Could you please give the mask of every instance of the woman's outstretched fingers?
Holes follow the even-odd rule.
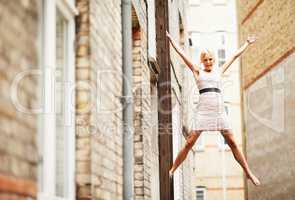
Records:
[[[250,35],[247,37],[247,41],[249,44],[253,44],[257,39],[258,38],[254,35]]]

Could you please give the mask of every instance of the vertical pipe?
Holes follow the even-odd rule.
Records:
[[[133,148],[133,120],[132,81],[132,13],[132,4],[131,0],[122,0],[122,47],[123,69],[123,194],[125,200],[129,200],[134,198],[134,194],[133,187],[134,189],[133,172],[134,155]]]

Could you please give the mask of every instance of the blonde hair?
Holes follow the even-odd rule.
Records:
[[[206,55],[208,55],[212,56],[212,57],[215,62],[215,57],[214,53],[210,50],[209,49],[205,49],[201,51],[200,56],[200,60],[202,64],[203,62],[203,60]]]

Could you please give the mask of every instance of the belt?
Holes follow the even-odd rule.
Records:
[[[205,88],[200,90],[199,91],[200,95],[201,94],[205,92],[216,92],[221,93],[221,90],[218,88]]]

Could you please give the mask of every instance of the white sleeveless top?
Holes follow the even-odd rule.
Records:
[[[211,72],[207,72],[203,70],[199,70],[199,73],[198,78],[195,74],[195,80],[197,84],[198,89],[200,90],[206,88],[220,88],[218,89],[222,90],[222,82],[221,71],[219,68],[213,67],[212,71]]]

